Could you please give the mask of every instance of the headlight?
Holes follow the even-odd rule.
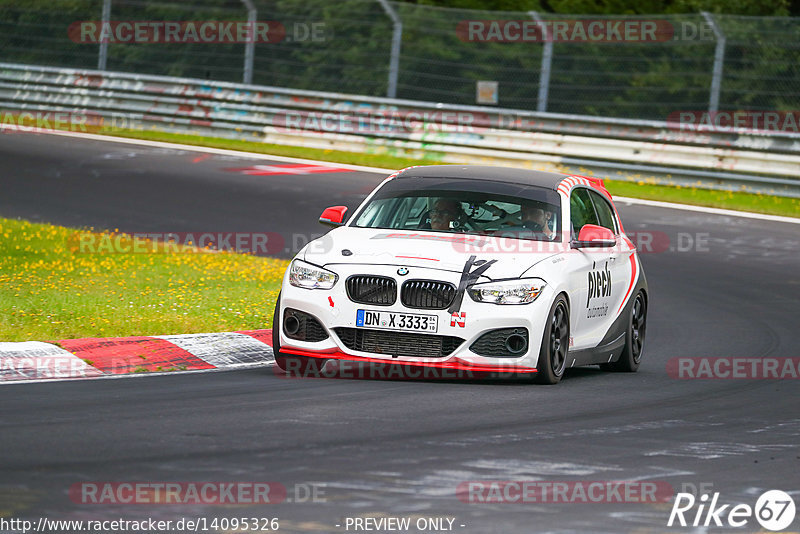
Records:
[[[308,289],[331,289],[335,284],[339,276],[332,272],[322,268],[314,266],[300,260],[294,260],[290,267],[290,273],[289,280],[291,285]]]
[[[546,284],[543,280],[536,278],[526,279],[514,280],[476,284],[468,288],[468,293],[473,300],[477,302],[500,304],[526,304],[534,301],[540,295]]]

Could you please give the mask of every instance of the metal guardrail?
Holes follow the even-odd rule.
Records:
[[[712,188],[749,190],[800,197],[800,135],[791,133],[767,133],[750,130],[716,131],[692,124],[680,128],[665,122],[592,117],[470,106],[465,106],[236,84],[204,80],[0,63],[0,109],[17,113],[25,111],[83,113],[95,120],[102,118],[103,128],[124,121],[142,128],[251,140],[305,147],[390,154],[459,163],[495,163],[514,166],[617,174],[613,178],[644,180],[646,176],[659,183],[681,183]]]

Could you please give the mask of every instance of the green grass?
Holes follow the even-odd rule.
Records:
[[[800,199],[767,195],[738,192],[710,190],[694,187],[671,186],[619,181],[606,181],[607,188],[614,196],[628,197],[734,210],[792,217],[800,217]]]
[[[654,179],[637,175],[633,181],[606,180],[606,186],[613,195],[736,210],[794,217],[800,217],[800,199],[750,193],[710,190],[697,187],[689,187],[658,185],[650,182]],[[398,169],[414,165],[440,163],[434,154],[423,160],[380,154],[358,153],[268,144],[255,141],[237,140],[168,133],[151,130],[147,131],[113,132],[117,136],[180,143],[201,146],[236,150],[325,161],[329,162],[377,167],[389,169]]]
[[[432,164],[440,163],[433,156],[424,160],[404,157],[399,157],[383,154],[359,153],[271,144],[255,141],[239,140],[162,132],[155,130],[135,131],[117,131],[109,132],[112,136],[158,141],[187,144],[191,145],[243,151],[273,155],[308,159],[346,164],[377,167],[396,170],[415,165]]]
[[[93,234],[98,238],[105,236],[116,238],[118,234],[94,232],[0,218],[0,341],[56,340],[86,337],[106,337],[211,332],[268,328],[287,261],[226,252],[210,252],[188,247],[180,247],[179,251],[138,253],[79,251],[76,236]]]

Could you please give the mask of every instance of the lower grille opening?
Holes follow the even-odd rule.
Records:
[[[387,331],[342,327],[333,329],[342,342],[348,349],[379,354],[390,355],[394,357],[411,357],[444,358],[453,353],[465,340],[459,337]]]
[[[525,328],[508,328],[492,330],[479,337],[470,347],[471,351],[482,356],[491,357],[508,357],[510,358],[519,357],[525,354],[528,348],[528,330]]]
[[[316,342],[327,339],[329,336],[327,332],[316,318],[309,314],[301,311],[290,308],[286,308],[283,313],[283,332],[289,338],[301,341]],[[273,329],[277,326],[273,324]]]

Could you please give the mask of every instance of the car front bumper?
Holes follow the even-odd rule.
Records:
[[[388,364],[412,367],[422,367],[467,372],[508,373],[536,373],[542,336],[554,296],[548,285],[536,301],[525,305],[498,305],[474,302],[468,295],[464,295],[457,317],[446,310],[433,310],[404,307],[399,298],[392,306],[379,306],[352,302],[346,293],[345,280],[352,275],[364,274],[393,277],[401,285],[405,278],[397,274],[398,265],[334,265],[326,268],[340,275],[336,285],[329,290],[299,288],[291,285],[286,275],[282,288],[278,321],[272,328],[280,328],[280,349],[283,354],[314,358],[374,364]],[[356,328],[356,316],[359,309],[376,310],[412,314],[435,315],[438,321],[437,335],[458,337],[464,340],[452,353],[443,357],[396,356],[374,352],[364,352],[348,348],[334,330],[338,328]],[[525,351],[514,357],[491,357],[475,353],[471,349],[472,344],[484,334],[493,330],[506,328],[526,328],[528,332],[528,345]],[[315,342],[301,341],[287,337],[282,327],[285,308],[302,311],[315,317],[328,334],[327,339]],[[413,278],[450,282],[458,286],[460,273],[427,268],[413,268]]]

